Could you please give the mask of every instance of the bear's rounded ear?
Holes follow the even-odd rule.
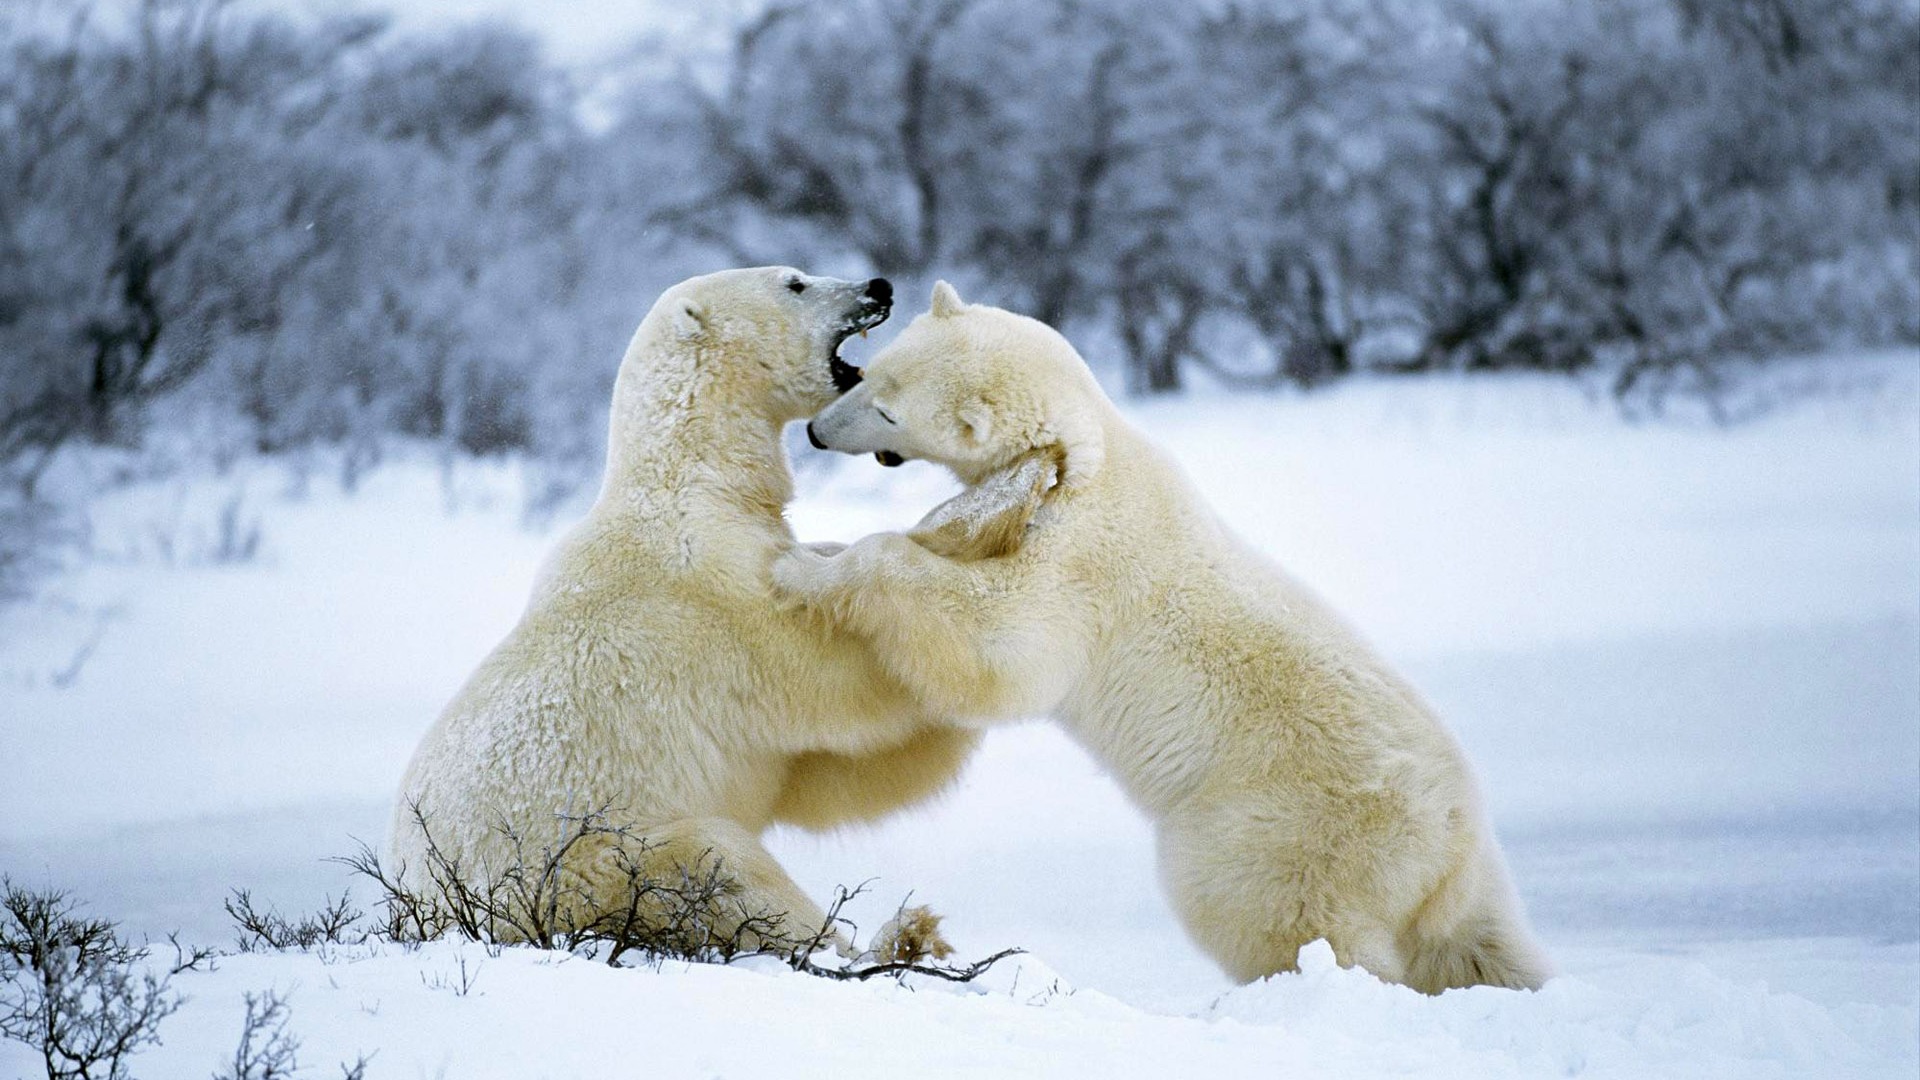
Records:
[[[708,330],[707,314],[703,305],[692,299],[681,300],[673,313],[672,322],[676,334],[683,339],[693,339],[704,335]]]
[[[935,318],[952,316],[958,313],[967,306],[952,285],[943,280],[936,282],[932,292],[930,311]]]
[[[958,410],[958,418],[962,427],[962,436],[972,445],[981,445],[991,440],[993,423],[993,411],[985,401],[977,401]]]

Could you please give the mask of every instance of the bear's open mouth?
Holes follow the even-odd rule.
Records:
[[[857,333],[864,338],[868,330],[884,322],[891,313],[891,298],[882,300],[867,296],[861,298],[861,306],[850,319],[836,330],[829,358],[829,374],[838,393],[846,393],[862,380],[861,370],[845,360],[838,354],[845,342]]]
[[[837,392],[844,394],[860,383],[862,376],[860,370],[842,359],[837,352],[830,357],[829,368],[830,376]]]
[[[900,455],[891,451],[882,450],[875,453],[875,459],[881,465],[887,467],[896,467],[902,464],[905,459]]]

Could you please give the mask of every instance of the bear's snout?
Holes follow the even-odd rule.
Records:
[[[873,301],[884,306],[890,306],[893,298],[893,287],[888,279],[877,277],[871,279],[867,282],[864,295]]]

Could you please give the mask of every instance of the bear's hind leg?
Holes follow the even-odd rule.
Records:
[[[1201,824],[1178,820],[1162,823],[1158,853],[1160,876],[1170,902],[1190,939],[1234,980],[1245,984],[1275,973],[1296,970],[1299,949],[1323,934],[1309,924],[1306,897],[1285,874],[1215,835]]]
[[[1300,948],[1320,938],[1329,942],[1341,967],[1360,967],[1386,982],[1407,982],[1407,960],[1392,926],[1365,913],[1352,867],[1302,854],[1303,845],[1286,832],[1271,828],[1247,828],[1251,814],[1235,806],[1224,813],[1180,814],[1161,824],[1159,856],[1161,876],[1172,903],[1191,939],[1233,978],[1242,983],[1297,969]]]
[[[645,839],[644,871],[651,880],[676,884],[713,874],[724,884],[710,912],[710,936],[720,941],[733,941],[744,950],[787,950],[812,940],[826,922],[826,914],[791,878],[751,832],[732,820],[712,817],[682,819],[658,824],[641,831]],[[851,946],[837,930],[820,939],[846,952]]]

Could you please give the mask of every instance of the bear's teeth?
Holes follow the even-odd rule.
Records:
[[[862,327],[859,331],[859,336],[863,339],[867,338],[868,334],[867,328]]]

